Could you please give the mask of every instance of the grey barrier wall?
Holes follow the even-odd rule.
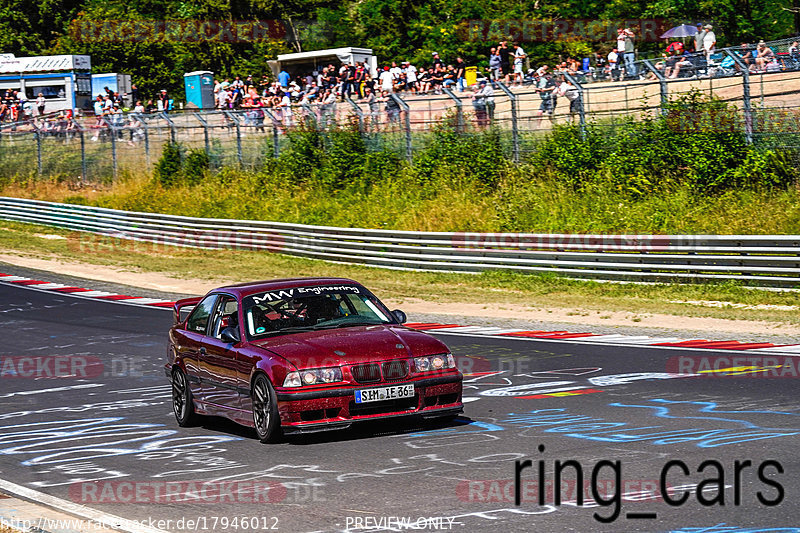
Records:
[[[737,282],[744,285],[792,288],[800,287],[800,235],[561,235],[557,234],[422,232],[316,226],[266,221],[214,219],[138,212],[6,197],[0,197],[0,219],[48,225],[132,241],[209,249],[259,250],[337,262],[361,264],[390,269],[472,273],[499,270],[527,273],[550,272],[569,277],[603,280],[669,282]]]

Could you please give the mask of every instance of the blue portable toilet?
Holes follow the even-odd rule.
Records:
[[[187,108],[192,109],[212,109],[216,106],[213,91],[214,85],[213,73],[209,71],[197,71],[184,74],[185,90],[187,104]]]

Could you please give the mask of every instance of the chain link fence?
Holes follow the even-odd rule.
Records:
[[[637,62],[642,68],[640,78],[621,82],[595,79],[592,75],[569,73],[556,75],[575,87],[571,94],[548,99],[532,79],[512,87],[493,81],[494,95],[483,105],[473,97],[473,91],[457,92],[444,89],[441,94],[423,95],[394,94],[373,100],[345,98],[337,102],[295,105],[290,109],[262,108],[196,112],[112,115],[109,119],[92,117],[35,119],[22,123],[0,124],[0,176],[50,177],[91,182],[111,182],[123,172],[134,173],[151,172],[166,142],[179,142],[188,150],[203,150],[214,168],[229,166],[251,169],[261,168],[267,159],[279,156],[289,143],[287,132],[304,122],[324,132],[354,124],[360,131],[369,150],[390,150],[409,160],[426,148],[434,130],[445,122],[464,136],[495,127],[508,159],[520,162],[536,150],[537,143],[559,123],[608,128],[609,136],[620,119],[665,113],[671,100],[698,92],[717,97],[736,108],[735,124],[746,133],[748,141],[758,146],[788,151],[795,165],[800,166],[800,71],[788,69],[751,73],[738,55],[724,50],[737,66],[724,76],[694,75],[669,79],[649,59]]]

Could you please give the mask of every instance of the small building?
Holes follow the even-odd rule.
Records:
[[[28,101],[35,101],[40,93],[46,98],[46,112],[68,109],[91,108],[91,68],[90,55],[66,55],[23,57],[16,57],[12,54],[0,54],[0,92],[10,89],[20,91]]]
[[[345,47],[340,48],[285,54],[279,54],[276,61],[269,61],[270,68],[277,79],[279,71],[284,70],[294,78],[298,76],[309,74],[331,64],[338,66],[355,62],[364,62],[369,68],[372,76],[377,76],[377,57],[373,55],[373,50],[367,48]]]
[[[91,74],[91,96],[95,99],[99,94],[104,96],[107,92],[106,87],[113,92],[118,92],[123,98],[124,103],[128,107],[132,107],[136,103],[131,101],[131,75],[127,74],[111,73],[104,74]]]

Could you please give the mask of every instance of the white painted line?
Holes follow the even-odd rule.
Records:
[[[169,533],[164,530],[148,527],[131,520],[106,513],[34,490],[0,478],[0,490],[21,499],[33,502],[80,518],[98,523],[125,533]]]
[[[800,345],[791,345],[789,346],[775,347],[759,348],[748,350],[746,351],[754,351],[777,352],[781,352],[796,353],[800,354]]]
[[[54,283],[47,283],[43,284],[37,284],[36,287],[40,289],[49,290],[53,290],[55,289],[67,287],[69,285]],[[0,281],[4,280],[0,277]]]
[[[0,280],[5,281],[13,282],[14,281],[28,281],[33,279],[29,278],[17,276],[6,276],[4,277],[0,277]]]
[[[104,291],[92,290],[93,291],[89,291],[81,292],[81,296],[86,297],[92,298],[96,298],[102,296],[108,296],[115,295],[115,293],[108,292]]]
[[[129,299],[124,299],[116,300],[117,302],[126,303],[134,303],[144,305],[155,303],[160,303],[165,301],[157,299],[141,297],[137,298],[133,297]]]
[[[593,337],[593,341],[601,343],[610,342],[623,341],[649,341],[654,338],[647,336],[630,336],[618,334],[611,334],[607,335],[600,335]]]

